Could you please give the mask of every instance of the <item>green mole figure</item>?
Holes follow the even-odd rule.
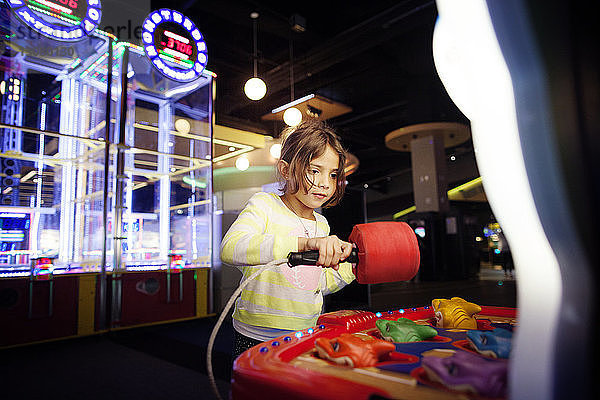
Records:
[[[380,332],[382,337],[386,340],[397,343],[405,343],[423,341],[427,339],[435,337],[437,333],[436,329],[430,326],[424,325],[420,325],[409,319],[405,318],[399,318],[397,321],[393,321],[381,319],[376,321],[376,325]]]

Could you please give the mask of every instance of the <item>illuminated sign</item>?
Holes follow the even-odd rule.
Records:
[[[177,81],[186,82],[193,81],[199,77],[207,64],[207,49],[203,36],[192,21],[177,11],[166,9],[161,9],[151,13],[144,22],[142,28],[142,37],[145,53],[155,67],[163,74],[169,78]]]
[[[9,231],[0,230],[0,242],[23,242],[25,239],[25,235],[24,231],[20,230],[7,230]]]
[[[28,238],[30,223],[29,214],[21,213],[1,212],[0,215],[0,252],[15,250],[26,249],[28,244]],[[18,244],[22,244],[24,246],[16,245]]]
[[[65,41],[77,41],[83,39],[88,35],[98,26],[101,16],[101,5],[100,0],[7,0],[8,4],[15,14],[27,25],[32,29],[45,36],[55,39]]]

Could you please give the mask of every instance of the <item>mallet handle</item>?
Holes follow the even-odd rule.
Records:
[[[316,265],[319,255],[318,250],[307,250],[309,251],[297,252],[290,252],[288,255],[288,266],[293,267],[299,265]],[[359,260],[358,255],[358,249],[353,248],[350,255],[347,259],[343,260],[343,262],[358,263]]]

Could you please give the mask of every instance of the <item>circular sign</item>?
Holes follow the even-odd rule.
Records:
[[[55,39],[65,41],[77,41],[82,39],[91,33],[98,26],[101,16],[101,5],[100,0],[7,0],[8,4],[15,14],[28,26],[43,35]]]
[[[200,76],[207,63],[207,47],[202,35],[193,22],[178,11],[167,9],[161,9],[151,13],[143,23],[142,37],[145,53],[152,63],[162,74],[175,81],[188,82],[195,80]]]

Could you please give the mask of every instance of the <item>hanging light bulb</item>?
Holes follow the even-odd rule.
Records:
[[[257,19],[260,15],[256,12],[252,12],[250,15],[253,21],[253,77],[246,82],[244,86],[244,92],[249,99],[256,101],[261,99],[265,96],[267,89],[266,85],[264,81],[257,77],[257,61],[258,57],[257,52]]]
[[[180,118],[175,121],[174,126],[177,131],[183,134],[187,134],[189,133],[191,129],[191,125],[189,121],[185,119],[181,118]]]
[[[302,115],[301,111],[294,107],[290,107],[284,112],[283,117],[285,123],[290,126],[295,126],[299,124],[302,120]]]
[[[265,96],[267,88],[265,83],[261,79],[257,77],[253,77],[246,82],[244,86],[244,91],[247,97],[252,100],[260,100]]]
[[[236,168],[241,171],[244,171],[249,168],[249,160],[245,157],[240,157],[236,160],[235,164]]]
[[[281,144],[277,143],[275,144],[273,144],[270,148],[270,153],[273,158],[277,159],[280,157],[281,153]]]

